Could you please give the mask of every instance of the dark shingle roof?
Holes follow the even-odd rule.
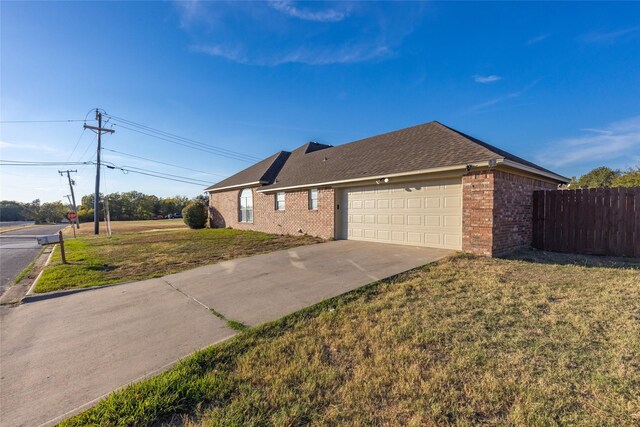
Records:
[[[451,166],[465,165],[496,159],[507,159],[538,170],[542,172],[552,172],[505,151],[443,125],[434,121],[428,123],[407,128],[333,147],[315,143],[308,143],[292,151],[272,183],[264,185],[263,190],[272,190],[289,187],[387,175]],[[236,175],[226,180],[237,180]],[[229,186],[217,184],[213,187]]]
[[[273,183],[278,173],[291,153],[285,151],[281,151],[273,155],[236,174],[205,189],[205,191],[209,191],[229,187],[239,186],[259,182],[265,185]]]

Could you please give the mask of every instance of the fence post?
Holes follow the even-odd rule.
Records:
[[[61,256],[63,264],[67,264],[65,251],[64,244],[63,235],[61,229],[58,233],[61,252]]]

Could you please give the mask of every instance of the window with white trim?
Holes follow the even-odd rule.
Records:
[[[275,209],[278,211],[284,211],[285,209],[285,192],[277,192],[275,196]]]
[[[249,188],[242,190],[240,194],[239,213],[239,218],[240,222],[253,223],[253,203],[252,190]]]
[[[317,188],[313,188],[309,190],[309,209],[312,210],[317,210],[318,208],[318,190]]]

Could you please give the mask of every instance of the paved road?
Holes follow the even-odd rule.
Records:
[[[17,307],[0,307],[0,425],[7,427],[52,424],[71,414],[88,407],[116,388],[166,369],[175,360],[186,356],[195,350],[231,337],[236,333],[209,310],[214,309],[229,319],[253,325],[276,319],[284,315],[366,284],[434,261],[447,255],[452,251],[349,241],[335,241],[224,262],[160,278],[96,289],[25,303]]]
[[[63,224],[61,225],[38,225],[0,233],[0,295],[2,295],[7,287],[11,282],[35,257],[40,252],[41,248],[36,241],[36,236],[52,234],[67,226]]]

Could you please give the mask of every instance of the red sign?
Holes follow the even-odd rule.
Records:
[[[74,221],[77,217],[77,216],[76,212],[73,211],[69,211],[67,215],[67,216],[70,221]]]

